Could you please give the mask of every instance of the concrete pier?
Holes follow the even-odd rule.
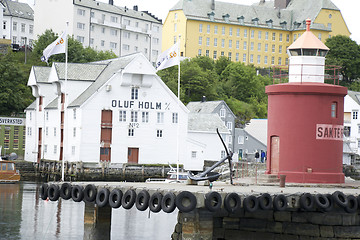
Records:
[[[163,211],[169,213],[178,208],[178,220],[171,238],[176,240],[191,239],[232,239],[360,239],[360,185],[357,181],[343,184],[324,184],[320,185],[312,184],[303,185],[297,184],[286,184],[285,189],[277,184],[271,184],[255,185],[244,182],[238,183],[234,186],[224,182],[215,182],[212,188],[202,185],[195,185],[160,183],[98,182],[81,182],[63,183],[53,182],[42,186],[40,198],[49,197],[50,200],[55,201],[62,197],[66,197],[66,191],[62,192],[63,186],[71,184],[73,201],[86,201],[84,223],[84,239],[98,239],[101,231],[101,239],[110,239],[111,213],[111,207],[121,207],[128,209],[134,207],[142,211],[148,208],[153,212]],[[78,189],[85,195],[81,198],[73,190]],[[105,236],[104,231],[110,234]]]
[[[110,239],[111,221],[111,214],[112,208],[108,206],[100,208],[95,204],[91,203],[87,203],[85,204],[84,215],[84,235],[83,239],[86,240],[109,239]]]

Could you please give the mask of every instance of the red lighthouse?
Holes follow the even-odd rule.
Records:
[[[343,135],[343,123],[344,97],[347,93],[347,88],[324,83],[325,57],[329,49],[310,31],[311,20],[307,20],[307,28],[304,34],[288,48],[290,57],[289,72],[289,83],[267,86],[266,91],[268,98],[268,147],[267,174],[286,175],[286,182],[307,183],[344,183],[344,176],[342,169]]]

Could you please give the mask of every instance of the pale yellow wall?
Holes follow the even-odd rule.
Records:
[[[217,54],[216,60],[223,54],[228,57],[230,51],[232,61],[236,61],[236,55],[238,52],[239,56],[238,61],[243,62],[243,55],[246,54],[246,64],[252,64],[263,67],[268,67],[272,65],[272,57],[274,57],[274,65],[278,65],[279,61],[279,57],[281,57],[281,64],[285,65],[288,56],[286,52],[287,47],[291,45],[292,39],[290,33],[287,31],[237,25],[228,24],[213,22],[209,22],[192,20],[188,20],[187,25],[187,42],[186,57],[194,57],[198,55],[200,48],[201,52],[201,55],[206,55],[206,50],[209,50],[209,57],[214,58],[214,50]],[[251,39],[251,31],[254,30],[254,37]],[[202,45],[199,44],[199,37],[202,37]],[[222,28],[225,27],[225,35],[222,34]],[[272,34],[275,33],[275,41],[272,40]],[[265,51],[265,44],[269,45],[266,53]],[[272,46],[275,45],[275,53],[272,52]],[[268,58],[267,64],[265,64],[265,56],[269,57]],[[222,39],[224,39],[225,43],[224,47],[222,47]],[[266,32],[268,32],[268,40],[265,39]],[[261,45],[260,51],[258,51],[258,46],[259,42]],[[210,33],[207,32],[208,24],[210,27]],[[281,53],[279,51],[279,46],[283,47]],[[260,64],[256,61],[260,55]],[[202,24],[202,31],[200,34],[200,24]],[[214,45],[215,39],[217,39],[217,46]],[[238,29],[240,29],[240,35],[237,36]],[[259,39],[259,31],[261,31],[261,39]],[[207,47],[207,38],[209,38],[209,45]],[[244,42],[246,42],[246,50],[244,50]],[[254,47],[251,51],[251,43],[253,43]],[[229,40],[233,41],[230,48]],[[280,43],[280,34],[282,34],[282,40]],[[217,26],[217,33],[215,33],[215,26]],[[232,28],[232,35],[230,35],[230,28]],[[287,34],[289,34],[289,41],[287,41]],[[239,46],[237,49],[237,41],[239,41]],[[251,55],[253,55],[253,60],[251,63]],[[245,36],[245,29],[247,32],[247,36]]]
[[[236,54],[238,53],[238,61],[243,63],[243,55],[246,54],[245,64],[253,64],[260,67],[270,67],[275,65],[279,65],[279,58],[281,58],[281,65],[285,65],[288,61],[287,48],[295,41],[295,34],[297,39],[304,33],[305,29],[300,29],[296,31],[289,31],[262,27],[250,26],[213,22],[209,20],[203,21],[187,19],[182,10],[170,11],[164,23],[163,28],[162,51],[166,50],[174,44],[174,36],[181,34],[181,52],[183,52],[185,57],[196,57],[201,49],[201,55],[205,56],[208,49],[210,58],[214,58],[214,51],[217,51],[217,59],[223,54],[228,57],[231,51],[231,60],[236,62]],[[327,38],[340,34],[349,36],[350,34],[342,17],[340,11],[328,10],[321,10],[315,21],[317,23],[321,23],[326,26],[331,22],[333,31],[311,30],[318,38],[321,33],[321,39],[324,43]],[[261,39],[257,38],[260,30],[262,32]],[[222,39],[225,39],[225,46],[222,48]],[[210,27],[210,33],[206,32],[208,24]],[[177,31],[174,33],[174,25],[177,24]],[[202,24],[202,32],[199,31],[199,24]],[[225,35],[222,34],[222,27],[225,27]],[[251,38],[251,31],[254,30],[254,38]],[[229,47],[229,40],[232,40],[232,48]],[[258,52],[258,44],[261,43],[261,50]],[[269,44],[267,52],[265,50],[265,44]],[[240,29],[240,35],[237,37],[237,29]],[[202,37],[202,44],[199,44],[199,37]],[[254,49],[251,51],[251,43],[254,43]],[[217,40],[217,46],[214,46],[215,37]],[[282,53],[279,52],[279,46],[282,46]],[[266,32],[268,32],[268,40],[265,39]],[[275,41],[272,40],[273,33],[275,33]],[[246,29],[247,31],[247,37],[243,36]],[[237,41],[239,41],[239,48],[236,47]],[[209,38],[209,46],[207,46],[207,38]],[[246,42],[246,50],[244,50],[244,42]],[[232,28],[232,34],[230,37],[230,28]],[[260,56],[260,65],[258,62],[258,56]],[[267,62],[265,65],[265,56],[267,56]],[[217,26],[217,33],[215,33],[215,26]],[[282,41],[280,41],[280,34],[282,34]],[[275,45],[275,52],[271,51]],[[251,63],[251,55],[253,55],[253,60]],[[289,35],[289,41],[287,41],[287,35]],[[175,20],[175,13],[178,15]],[[331,18],[328,17],[331,13]],[[273,65],[272,58],[274,59]]]
[[[181,40],[180,52],[185,52],[185,43],[184,39],[186,39],[186,24],[187,20],[182,10],[178,10],[176,11],[170,11],[167,16],[164,23],[162,31],[162,51],[164,51],[174,45],[174,39],[175,35],[176,37],[177,42],[180,34]],[[176,25],[176,33],[175,30],[175,23]]]
[[[314,22],[324,24],[326,28],[327,27],[329,22],[332,26],[331,31],[327,34],[331,36],[341,35],[350,36],[350,32],[344,20],[340,11],[330,10],[326,9],[322,9],[319,13]],[[329,36],[325,37],[328,38]]]

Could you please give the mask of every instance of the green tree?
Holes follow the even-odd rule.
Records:
[[[83,63],[104,60],[114,58],[117,56],[111,51],[102,51],[98,52],[95,50],[89,47],[84,48],[82,44],[78,41],[73,38],[68,36],[68,62],[77,63]],[[41,57],[45,48],[50,44],[57,39],[58,36],[51,30],[46,30],[42,35],[38,36],[38,40],[34,41],[33,55],[32,57],[40,60]],[[57,54],[50,57],[49,62],[50,66],[52,62],[65,62],[65,54]],[[41,64],[39,60],[40,66]]]
[[[326,58],[327,65],[336,65],[341,67],[340,73],[343,75],[343,80],[347,82],[352,82],[360,77],[360,47],[357,43],[346,36],[339,35],[334,37],[326,39],[326,44],[330,49],[330,50]]]
[[[1,115],[5,115],[10,116],[15,115],[22,112],[33,100],[30,88],[27,87],[28,72],[24,72],[24,68],[19,68],[16,62],[12,53],[0,56],[0,111]]]
[[[214,70],[205,70],[200,67],[197,63],[187,59],[181,62],[181,73],[180,77],[181,77],[182,88],[185,94],[184,97],[184,102],[187,103],[191,101],[197,101],[201,100],[202,96],[206,96],[210,100],[214,100],[216,97],[215,85],[217,77]]]
[[[222,73],[231,62],[231,60],[228,60],[230,59],[224,56],[221,56],[217,61],[216,59],[215,65],[216,73],[220,76]]]

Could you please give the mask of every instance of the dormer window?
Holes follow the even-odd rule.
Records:
[[[284,21],[280,23],[281,28],[285,30],[287,29],[287,23],[288,22]]]
[[[259,24],[259,19],[258,18],[254,18],[253,17],[252,22],[255,26],[258,26]]]
[[[208,16],[211,21],[215,21],[214,20],[215,13],[214,12],[210,12],[209,14],[208,12]]]
[[[237,18],[239,23],[239,24],[244,25],[244,16],[241,16]]]
[[[230,15],[229,14],[225,14],[222,16],[225,22],[228,23],[229,23],[229,19]]]
[[[298,29],[300,26],[302,24],[295,21],[294,24],[294,29]]]
[[[273,26],[273,21],[274,20],[270,19],[266,21],[267,27],[272,28]]]

